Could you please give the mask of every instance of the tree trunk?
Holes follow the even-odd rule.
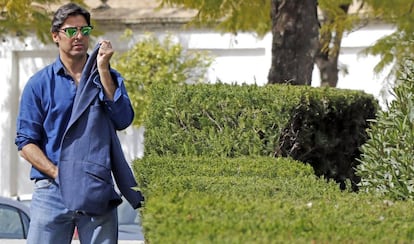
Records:
[[[321,86],[336,87],[338,82],[338,75],[339,71],[338,64],[338,60],[340,52],[341,44],[344,32],[344,27],[340,25],[333,25],[334,22],[333,17],[326,13],[322,13],[324,16],[324,25],[333,26],[333,27],[323,33],[320,33],[320,40],[319,49],[317,54],[315,58],[315,62],[319,70],[321,82]],[[346,15],[351,4],[344,4],[339,6],[342,10],[344,15]]]
[[[272,0],[271,10],[273,39],[272,44],[272,62],[268,77],[268,84],[285,83],[296,85],[310,85],[311,83],[315,55],[317,51],[319,43],[319,25],[317,15],[317,0]]]
[[[329,86],[330,87],[335,87],[337,86],[338,78],[338,61],[339,53],[335,56],[329,56],[327,52],[322,52],[322,51],[315,57],[315,62],[319,70],[320,78],[321,82],[320,86],[323,87]]]

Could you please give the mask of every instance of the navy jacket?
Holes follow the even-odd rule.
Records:
[[[96,65],[96,59],[99,48],[99,43],[90,55],[84,68],[75,98],[70,120],[62,140],[59,167],[58,181],[64,202],[67,208],[74,211],[79,211],[91,215],[102,215],[118,206],[122,202],[121,198],[114,188],[113,177],[122,194],[134,208],[140,207],[144,199],[140,191],[134,188],[138,186],[125,158],[116,132],[116,128],[129,126],[127,124],[114,126],[103,103],[98,97],[102,85],[100,84],[99,75]]]

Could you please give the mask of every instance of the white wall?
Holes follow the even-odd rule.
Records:
[[[57,54],[57,48],[53,45],[43,45],[32,38],[27,38],[22,42],[8,38],[0,47],[0,68],[2,72],[0,79],[0,156],[0,195],[13,196],[31,193],[31,183],[29,179],[29,164],[18,156],[14,143],[16,118],[20,93],[28,78],[38,70],[55,59]],[[189,49],[210,51],[215,60],[209,72],[209,81],[214,82],[220,80],[226,83],[243,83],[263,85],[267,83],[267,77],[271,62],[271,34],[266,35],[262,40],[248,33],[241,33],[236,36],[228,34],[221,34],[210,31],[181,31],[176,36],[176,40]],[[362,29],[345,36],[343,42],[343,46],[340,57],[340,64],[348,66],[349,74],[345,76],[340,76],[338,87],[342,88],[363,90],[374,95],[382,101],[380,94],[384,75],[376,76],[373,72],[373,67],[379,59],[374,57],[359,57],[358,53],[365,47],[371,45],[377,39],[391,31],[390,27],[382,25],[376,25]],[[130,161],[143,155],[143,129],[136,130],[131,127],[119,134],[126,157]],[[105,35],[99,39],[110,39],[117,51],[127,50],[134,43],[120,40],[123,31],[114,31]],[[314,70],[312,85],[317,87],[320,83],[317,70]],[[143,33],[137,32],[134,40],[138,40]],[[155,34],[159,36],[165,36],[165,32],[161,31]],[[97,39],[90,43],[93,47]]]
[[[373,45],[378,39],[390,34],[395,30],[390,26],[381,24],[376,25],[368,26],[359,30],[345,35],[343,41],[339,61],[340,65],[345,65],[348,70],[348,75],[340,75],[337,87],[349,89],[362,90],[370,94],[373,94],[384,108],[387,100],[391,99],[388,91],[389,87],[386,80],[386,76],[388,75],[389,69],[384,70],[381,74],[374,74],[374,66],[380,61],[380,57],[376,56],[366,56],[361,53],[364,48]],[[315,78],[313,83],[317,86],[319,78]]]

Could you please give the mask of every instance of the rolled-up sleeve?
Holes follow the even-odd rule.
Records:
[[[117,88],[116,88],[113,101],[108,100],[105,96],[103,90],[100,91],[99,96],[100,100],[104,102],[107,111],[109,115],[117,130],[122,130],[128,127],[132,122],[134,118],[134,111],[132,107],[131,102],[127,93],[125,86],[123,77],[115,70],[111,69],[111,74],[113,79],[117,84]],[[99,79],[99,76],[96,77]]]
[[[43,115],[40,108],[41,104],[41,100],[36,95],[36,93],[30,82],[25,86],[22,94],[20,103],[20,107],[16,123],[16,134],[15,143],[17,146],[18,150],[20,150],[26,145],[30,143],[38,144],[42,137],[42,127]]]

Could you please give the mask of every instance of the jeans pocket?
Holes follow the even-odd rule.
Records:
[[[43,179],[41,180],[37,180],[36,179],[34,188],[37,189],[44,189],[49,188],[52,184],[52,180],[48,179]]]

